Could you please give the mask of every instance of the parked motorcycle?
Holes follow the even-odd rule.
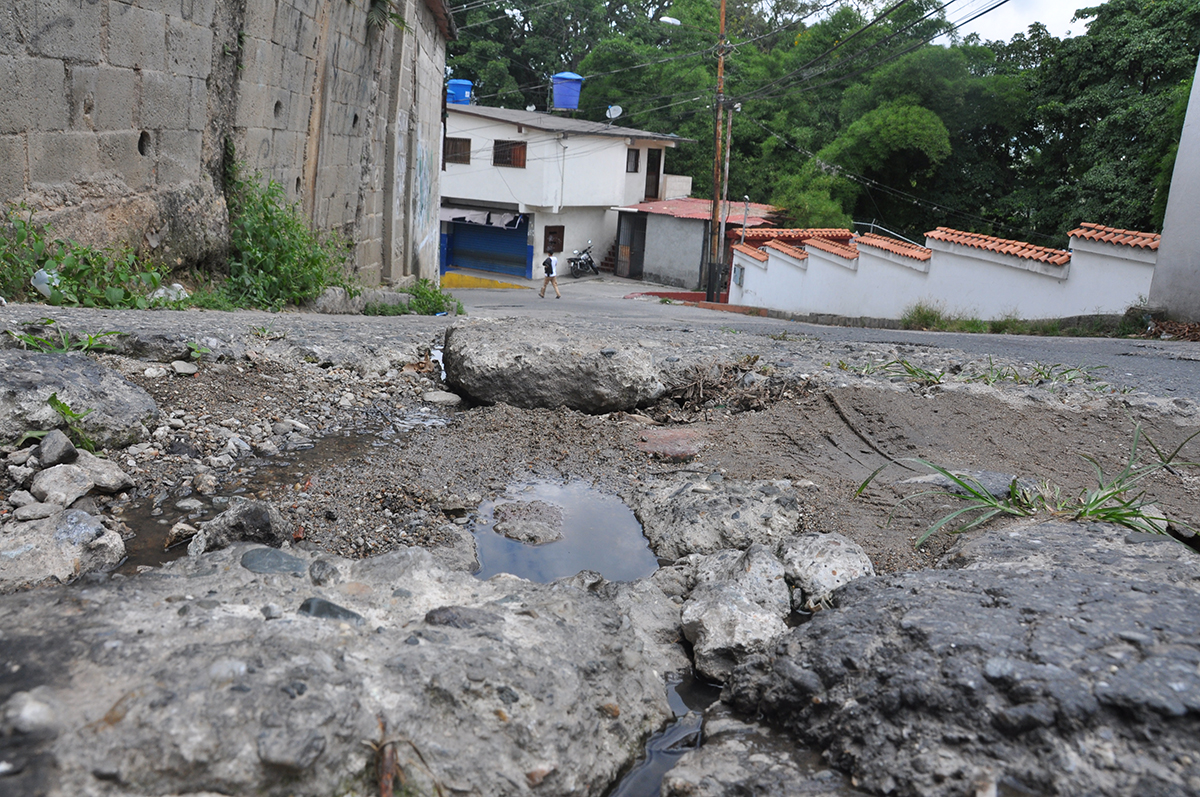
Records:
[[[594,274],[599,275],[598,267],[591,254],[592,243],[589,239],[587,247],[583,250],[573,250],[574,257],[568,258],[568,262],[571,273],[574,278],[577,278],[589,271]]]

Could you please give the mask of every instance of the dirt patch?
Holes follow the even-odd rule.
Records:
[[[735,378],[725,388],[738,400],[724,403],[720,391],[700,401],[696,389],[650,409],[648,416],[617,413],[596,417],[568,410],[525,410],[502,405],[445,413],[448,425],[416,429],[387,445],[371,445],[388,417],[413,410],[421,401],[385,382],[365,387],[346,375],[264,361],[203,369],[196,378],[149,379],[130,374],[152,393],[166,417],[201,414],[217,421],[227,416],[266,424],[289,416],[307,423],[331,455],[283,473],[256,493],[277,503],[307,543],[347,556],[371,555],[402,545],[444,545],[446,524],[468,525],[472,509],[514,483],[532,479],[584,480],[606,491],[626,496],[649,480],[681,472],[720,473],[735,479],[791,479],[802,489],[800,531],[839,531],[863,545],[880,571],[893,572],[927,567],[953,540],[939,533],[918,551],[913,541],[936,519],[959,505],[951,499],[929,498],[895,507],[901,496],[922,489],[896,483],[931,472],[912,457],[951,468],[998,471],[1056,486],[1067,497],[1097,485],[1087,454],[1112,476],[1128,462],[1135,425],[1167,452],[1195,430],[1153,410],[1123,406],[1119,398],[1081,409],[1017,400],[998,391],[884,386],[816,387],[809,383],[771,390]],[[1167,515],[1200,527],[1200,482],[1195,469],[1153,473],[1141,486]],[[142,464],[142,495],[188,493],[190,459],[163,454]],[[673,464],[644,451],[646,436],[683,432],[698,450],[693,460]],[[223,477],[225,490],[248,484],[257,465],[241,461]],[[363,406],[338,408],[335,398],[347,389],[370,400]],[[1178,460],[1200,461],[1199,437],[1179,452]],[[856,496],[858,486],[881,466],[886,466],[866,490]],[[1143,461],[1154,461],[1150,447],[1142,444]],[[743,372],[731,364],[720,376]],[[742,400],[752,389],[754,402]]]

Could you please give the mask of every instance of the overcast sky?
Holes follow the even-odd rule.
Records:
[[[1071,23],[1076,9],[1103,5],[1102,0],[1009,0],[1005,4],[959,29],[960,34],[978,33],[983,40],[1010,40],[1014,34],[1027,32],[1028,26],[1034,22],[1040,22],[1046,25],[1052,35],[1059,38],[1086,34],[1086,21]],[[955,22],[968,18],[989,5],[993,4],[994,0],[957,0],[946,9],[948,19]]]

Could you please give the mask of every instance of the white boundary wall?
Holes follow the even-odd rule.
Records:
[[[1072,260],[1060,266],[929,239],[930,259],[919,260],[863,244],[856,259],[848,259],[808,245],[806,259],[797,259],[770,247],[762,249],[769,255],[765,264],[735,250],[729,302],[798,314],[823,314],[898,320],[916,302],[939,306],[946,313],[987,320],[1008,316],[1033,319],[1120,312],[1147,299],[1157,253],[1140,248],[1072,238]],[[739,267],[742,285],[737,285]]]

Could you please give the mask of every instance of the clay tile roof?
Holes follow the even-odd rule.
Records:
[[[788,255],[796,259],[802,260],[807,258],[808,254],[802,249],[790,245],[778,240],[773,240],[764,244],[764,248],[771,248]]]
[[[848,259],[856,259],[859,254],[852,240],[848,244],[844,244],[818,237],[814,237],[804,241],[804,246],[818,249]]]
[[[1155,250],[1159,247],[1161,235],[1156,234],[1113,228],[1087,222],[1081,223],[1080,227],[1070,232],[1068,236],[1081,239]]]
[[[798,243],[814,238],[821,238],[849,244],[854,234],[848,229],[832,228],[802,228],[780,229],[770,228],[768,229],[746,230],[746,239],[758,241],[780,240]],[[740,237],[742,230],[737,230],[727,233],[729,237]]]
[[[860,247],[866,245],[918,260],[930,260],[932,253],[930,249],[902,241],[871,233],[861,235],[856,238],[856,245]]]
[[[633,211],[672,216],[676,218],[710,220],[712,213],[712,200],[691,197],[666,200],[653,200],[619,209],[623,211]],[[727,223],[742,226],[760,226],[769,222],[770,216],[779,211],[774,206],[749,202],[747,215],[744,203],[731,203],[728,208]],[[740,230],[735,231],[740,235]]]
[[[768,254],[747,244],[739,244],[732,246],[733,251],[739,252],[761,262],[768,261]]]
[[[1032,260],[1058,266],[1068,264],[1072,256],[1069,251],[1037,246],[1025,242],[1003,239],[985,235],[960,231],[944,227],[939,227],[934,231],[926,232],[927,239],[942,241]]]

